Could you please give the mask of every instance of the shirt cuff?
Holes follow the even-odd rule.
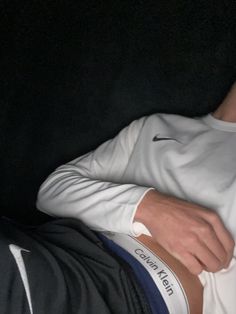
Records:
[[[151,234],[147,228],[146,229],[145,225],[139,222],[133,222],[132,227],[132,232],[133,236],[137,237],[141,235],[141,234],[145,234],[146,235],[151,236]]]
[[[134,218],[138,207],[141,202],[148,191],[153,190],[155,189],[151,187],[152,188],[147,188],[140,198],[135,207],[133,213],[131,221],[131,228],[130,226],[131,231],[131,235],[135,237],[137,237],[141,235],[141,234],[145,234],[146,235],[151,236],[151,234],[144,224],[140,222],[134,221]]]

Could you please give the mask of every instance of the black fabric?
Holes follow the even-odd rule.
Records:
[[[0,219],[0,226],[0,281],[1,285],[0,294],[0,314],[30,314],[29,304],[27,300],[26,293],[16,262],[9,248],[10,243],[28,251],[21,251],[29,281],[32,304],[34,314],[93,314],[97,313],[104,314],[108,313],[115,314],[142,314],[150,313],[149,307],[128,266],[120,263],[108,253],[97,236],[85,226],[77,220],[67,219],[62,219],[46,223],[37,227],[25,227],[15,224],[5,219]]]
[[[47,175],[61,164],[87,152],[114,135],[122,128],[136,118],[156,112],[166,112],[183,114],[189,116],[205,114],[217,106],[236,77],[236,0],[173,0],[143,1],[139,0],[115,1],[101,1],[69,0],[51,1],[47,0],[29,1],[10,0],[0,2],[0,45],[1,49],[0,68],[0,168],[0,208],[3,215],[14,217],[24,222],[37,223],[43,218],[35,208],[35,202],[38,188]]]

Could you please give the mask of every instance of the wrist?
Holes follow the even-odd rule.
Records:
[[[157,206],[161,193],[154,189],[150,189],[145,195],[137,207],[136,214],[135,212],[134,220],[143,224],[148,228],[149,223],[153,218],[153,211],[157,212]]]

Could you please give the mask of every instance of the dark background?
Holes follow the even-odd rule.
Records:
[[[202,115],[214,109],[221,101],[231,84],[236,78],[236,1],[203,0],[193,1],[174,0],[168,1],[61,1],[10,0],[12,1],[0,1],[0,32],[1,36],[0,61],[0,124],[1,128],[0,141],[1,156],[0,161],[0,206],[2,214],[29,223],[42,222],[46,218],[35,209],[35,202],[38,188],[47,175],[59,165],[76,157],[92,149],[107,139],[114,136],[119,130],[136,118],[156,112],[178,113],[188,116]]]

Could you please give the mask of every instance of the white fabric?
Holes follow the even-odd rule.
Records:
[[[199,278],[204,288],[204,292],[203,313],[206,314],[234,314],[236,311],[236,260],[234,256],[229,267],[229,268],[213,274],[205,271],[200,274]]]
[[[236,166],[236,123],[220,121],[209,115],[202,118],[188,118],[176,115],[156,114],[135,121],[119,133],[115,138],[104,143],[94,151],[76,159],[58,168],[42,185],[38,197],[38,208],[52,215],[79,218],[92,228],[96,230],[104,230],[135,235],[142,233],[150,234],[143,224],[132,223],[138,205],[148,189],[155,188],[160,191],[212,209],[218,212],[236,240]],[[221,278],[226,278],[226,271],[223,275],[219,273],[212,275],[217,282],[210,280],[208,274],[203,273],[200,278],[205,287],[204,292],[204,311],[210,310],[212,314],[232,314],[236,312],[236,297],[234,301],[235,289],[229,289],[231,284],[220,286]],[[226,288],[234,305],[225,304],[221,296],[225,295]],[[230,280],[236,282],[236,267],[232,265],[230,272]],[[217,293],[212,300],[209,291],[217,289]],[[215,313],[211,311],[213,307],[219,309],[227,309]]]

